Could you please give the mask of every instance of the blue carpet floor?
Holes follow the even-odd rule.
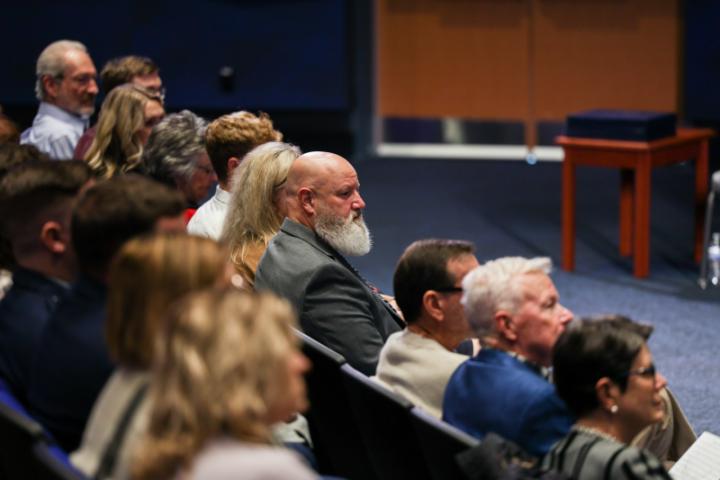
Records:
[[[365,214],[376,244],[370,254],[353,260],[363,274],[386,292],[392,292],[392,275],[396,260],[408,244],[420,238],[458,238],[474,241],[480,261],[508,255],[550,256],[557,267],[553,275],[563,303],[578,315],[620,313],[654,325],[655,331],[650,343],[656,362],[698,433],[707,430],[720,434],[720,361],[715,356],[720,340],[720,289],[702,293],[696,285],[697,268],[692,259],[693,231],[693,165],[668,166],[653,172],[651,227],[651,273],[649,279],[639,280],[632,276],[632,261],[618,254],[618,213],[619,173],[614,169],[578,168],[576,272],[560,271],[560,163],[541,163],[533,166],[520,162],[384,159],[372,159],[356,164],[367,208]],[[720,220],[714,229],[720,232]]]

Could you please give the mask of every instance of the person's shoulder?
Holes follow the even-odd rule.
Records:
[[[190,234],[219,240],[222,233],[222,228],[224,223],[225,217],[218,212],[210,200],[199,207],[188,223],[187,230]]]
[[[0,301],[0,325],[4,322],[10,322],[15,325],[7,325],[16,331],[20,327],[24,329],[30,327],[30,322],[40,320],[44,323],[51,314],[67,295],[67,290],[52,280],[38,274],[23,276],[19,270],[14,277],[14,283],[5,295]],[[17,322],[23,318],[23,322]]]
[[[251,480],[297,479],[301,480],[317,478],[293,453],[282,448],[261,445],[257,445],[229,440],[217,440],[208,445],[195,460],[190,478],[194,480],[215,479],[219,480],[237,478],[237,472],[243,472],[243,478]]]
[[[612,461],[611,478],[618,478],[667,479],[671,478],[659,460],[649,451],[632,446],[624,446]]]
[[[280,230],[273,238],[268,245],[265,253],[261,259],[258,268],[258,272],[273,270],[281,271],[286,275],[295,275],[306,276],[315,274],[318,269],[325,268],[333,269],[340,266],[338,262],[321,249],[310,239]]]
[[[48,115],[44,115],[35,122],[30,129],[34,137],[38,139],[42,139],[49,142],[57,142],[67,138],[69,136],[75,136],[75,131],[73,125],[61,119]]]

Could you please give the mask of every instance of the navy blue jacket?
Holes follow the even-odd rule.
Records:
[[[0,378],[4,379],[10,391],[24,404],[27,392],[33,357],[43,328],[59,302],[66,294],[68,289],[58,282],[32,270],[18,268],[13,275],[13,285],[0,303]]]
[[[529,365],[500,350],[484,348],[474,357],[461,364],[452,375],[445,392],[443,407],[443,420],[478,438],[483,438],[488,432],[493,432],[517,444],[529,453],[538,456],[547,453],[553,445],[567,434],[574,421],[563,401],[556,394],[554,386]]]
[[[104,335],[107,289],[105,285],[83,276],[78,281],[47,323],[41,336],[38,353],[34,359],[28,399],[30,413],[50,431],[63,449],[69,452],[74,451],[79,445],[85,425],[95,401],[114,368],[108,356]]]

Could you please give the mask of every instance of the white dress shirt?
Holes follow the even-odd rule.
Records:
[[[187,226],[187,231],[191,234],[219,240],[222,233],[231,193],[224,190],[218,185],[215,193],[211,199],[197,209]]]

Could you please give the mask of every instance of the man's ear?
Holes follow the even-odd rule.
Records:
[[[241,161],[242,160],[236,157],[230,157],[229,159],[228,157],[226,168],[227,166],[227,174],[228,178],[232,177],[233,171],[240,165]]]
[[[499,338],[514,344],[517,340],[516,324],[512,320],[512,315],[508,312],[504,310],[500,310],[496,312],[494,317],[496,330]]]
[[[431,317],[437,321],[442,321],[444,318],[444,313],[440,305],[440,300],[439,296],[437,292],[432,290],[428,290],[423,294],[422,301],[422,305],[425,310]]]
[[[618,385],[607,377],[602,377],[596,382],[595,387],[596,394],[601,408],[605,411],[613,413],[613,409],[617,410],[617,406],[618,400],[622,393]]]
[[[298,200],[301,207],[306,214],[313,215],[315,214],[315,195],[311,188],[303,187],[298,190],[297,195]]]
[[[43,246],[51,252],[55,254],[64,254],[69,246],[66,240],[62,226],[57,221],[48,221],[43,224],[40,234],[40,239]]]
[[[59,88],[59,84],[63,79],[58,80],[49,75],[42,75],[41,80],[42,84],[47,96],[52,99],[56,98],[58,93]]]

